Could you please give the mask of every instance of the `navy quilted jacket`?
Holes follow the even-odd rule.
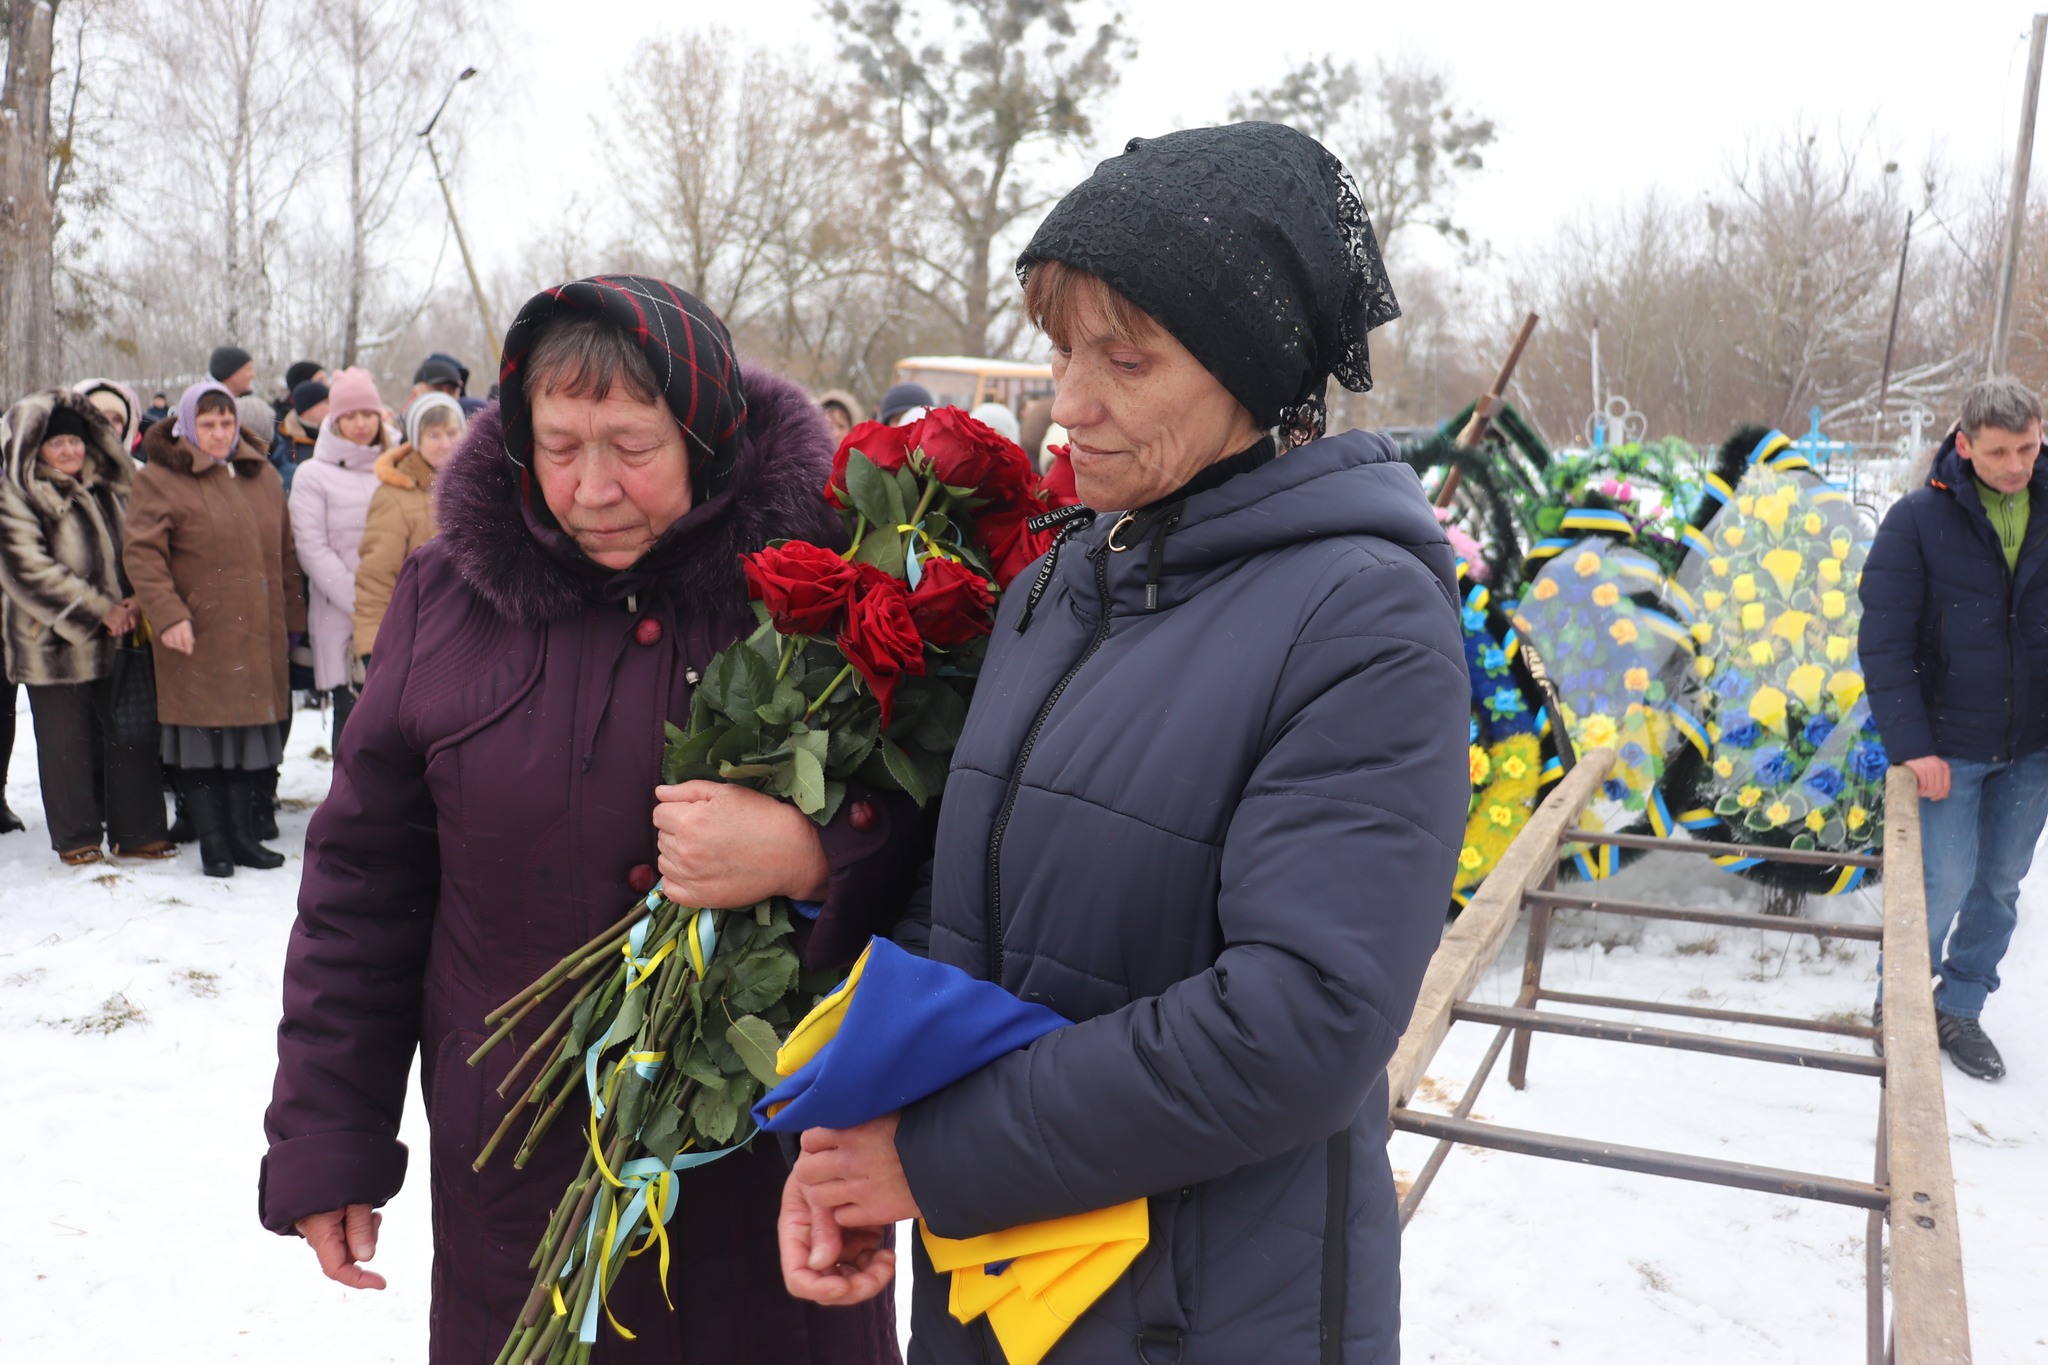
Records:
[[[1939,451],[1925,486],[1908,493],[1888,512],[1865,564],[1859,595],[1863,606],[1859,650],[1872,711],[1893,762],[1933,755],[1982,761],[2005,761],[2048,746],[2048,531],[2048,459],[2037,463],[2030,488],[2031,512],[2016,571],[2008,571],[1996,531],[1984,509],[1969,464],[1955,452],[1953,435]]]
[[[1388,1160],[1386,1068],[1441,932],[1468,803],[1467,690],[1451,553],[1414,476],[1383,436],[1355,431],[1316,442],[1170,508],[1102,520],[1067,544],[1027,630],[1018,631],[1026,592],[1008,595],[945,794],[928,910],[904,935],[946,960],[1078,1021],[905,1111],[897,1141],[913,1191],[935,1233],[962,1238],[1149,1196],[1153,1237],[1135,1267],[1063,1337],[1047,1362],[1392,1362],[1398,1357],[1398,1224]],[[979,1362],[1000,1357],[983,1324],[956,1324],[919,1245],[912,1362]]]

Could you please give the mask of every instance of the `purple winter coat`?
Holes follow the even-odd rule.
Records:
[[[495,1090],[523,1046],[502,1046],[471,1069],[485,1013],[621,915],[632,899],[628,876],[657,857],[651,818],[665,720],[686,720],[694,674],[752,623],[737,555],[783,535],[836,544],[843,533],[820,497],[833,449],[821,415],[791,383],[758,371],[749,373],[748,443],[728,487],[687,514],[629,571],[599,570],[528,509],[521,470],[505,456],[496,406],[480,416],[435,485],[441,535],[408,559],[395,588],[366,687],[341,744],[331,793],[314,818],[285,976],[278,1068],[258,1196],[263,1224],[283,1234],[308,1214],[390,1199],[402,1183],[408,1154],[398,1135],[407,1072],[417,1047],[428,1114],[435,1247],[430,1360],[440,1365],[493,1361],[531,1284],[527,1260],[584,1149],[581,1123],[560,1122],[523,1173],[501,1154],[479,1175],[470,1163],[509,1105]],[[889,1296],[856,1308],[816,1308],[789,1298],[782,1284],[773,1228],[786,1166],[774,1145],[763,1143],[687,1176],[672,1223],[671,1314],[648,1255],[629,1263],[609,1301],[637,1343],[600,1329],[597,1362],[893,1363],[899,1358]],[[868,798],[881,819],[861,834],[844,814],[822,833],[832,869],[829,901],[801,948],[812,967],[841,965],[897,913],[929,840],[921,817],[897,798]],[[635,626],[658,621],[659,639],[641,644]]]

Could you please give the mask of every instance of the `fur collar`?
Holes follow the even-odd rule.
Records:
[[[66,390],[48,390],[28,395],[9,409],[0,421],[0,456],[4,456],[4,478],[47,511],[58,512],[75,490],[103,485],[124,493],[132,483],[135,466],[113,429],[83,395]],[[60,405],[85,417],[88,435],[86,461],[77,479],[61,476],[40,463],[39,452],[51,414]]]
[[[411,444],[404,444],[387,451],[375,461],[374,470],[381,483],[403,490],[430,489],[434,479],[434,470]]]
[[[189,442],[171,434],[175,419],[167,419],[152,424],[143,437],[142,454],[147,464],[160,465],[177,473],[191,475],[203,458]],[[241,477],[251,477],[259,473],[257,466],[268,467],[267,451],[246,429],[230,462],[238,466],[234,473]]]
[[[703,603],[734,610],[747,598],[739,557],[776,539],[797,538],[834,546],[843,544],[844,530],[822,496],[834,450],[822,413],[796,385],[763,369],[745,371],[749,408],[743,449],[727,487],[680,519],[634,567],[614,573],[590,562],[527,496],[527,475],[505,452],[499,409],[495,403],[473,418],[461,445],[434,480],[433,493],[440,538],[456,570],[475,592],[508,620],[529,625],[571,617],[597,604],[641,593],[659,593],[679,612]]]

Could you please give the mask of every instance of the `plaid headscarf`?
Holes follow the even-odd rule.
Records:
[[[544,325],[567,313],[592,313],[623,329],[645,355],[689,447],[691,478],[701,500],[719,493],[739,459],[747,408],[741,370],[726,326],[704,303],[667,282],[633,275],[602,275],[555,287],[537,294],[525,304],[505,336],[499,398],[507,454],[522,467],[530,465],[533,442],[530,404],[524,386],[524,365]]]

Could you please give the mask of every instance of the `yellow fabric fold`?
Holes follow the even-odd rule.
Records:
[[[938,1237],[920,1222],[920,1233],[936,1271],[950,1275],[949,1312],[964,1325],[985,1314],[1011,1365],[1038,1365],[1069,1327],[1126,1272],[1149,1241],[1148,1201],[1141,1198],[1115,1207],[961,1240]],[[777,1051],[776,1069],[783,1077],[793,1075],[817,1057],[837,1036],[869,958],[865,951],[841,986],[812,1009]],[[991,1264],[1001,1267],[1000,1273],[988,1273]],[[771,1116],[785,1106],[772,1105]]]
[[[1069,1327],[1127,1271],[1149,1241],[1148,1200],[1138,1199],[1110,1208],[962,1240],[941,1238],[920,1223],[920,1233],[935,1270],[952,1275],[948,1311],[963,1324],[985,1314],[1011,1365],[1038,1365]],[[1004,1267],[997,1275],[986,1271],[991,1263]]]
[[[864,950],[844,982],[824,998],[798,1023],[777,1051],[776,1070],[783,1077],[792,1076],[815,1058],[836,1036],[868,960],[870,950]],[[771,1118],[787,1105],[777,1104],[769,1107]]]

